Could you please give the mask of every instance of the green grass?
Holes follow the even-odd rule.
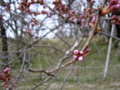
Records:
[[[73,68],[72,72],[68,78],[64,86],[64,89],[62,90],[83,90],[84,87],[84,90],[119,90],[120,86],[119,80],[120,81],[120,71],[119,67],[114,67],[116,66],[120,66],[120,56],[118,52],[117,54],[117,48],[112,49],[111,52],[109,65],[108,74],[107,78],[104,81],[103,78],[104,68],[106,60],[107,51],[108,47],[108,43],[104,44],[100,43],[103,41],[96,39],[94,40],[97,46],[97,50],[93,42],[92,44],[91,42],[90,47],[91,51],[89,56],[82,62],[77,62],[73,64]],[[57,63],[59,62],[61,57],[63,57],[64,54],[63,54],[58,51],[54,51],[56,50],[52,48],[42,47],[35,47],[33,51],[34,56],[32,60],[31,59],[32,67],[30,68],[35,69],[42,69],[50,70],[56,67]],[[28,90],[36,85],[33,84],[37,84],[44,80],[46,77],[47,79],[47,75],[38,73],[31,73],[30,71],[27,78],[23,77],[23,81],[21,80],[18,85],[17,84],[16,90],[23,90],[21,89]],[[58,90],[60,89],[63,82],[70,70],[70,66],[69,66],[65,68],[61,70],[60,70],[59,74],[56,79],[55,82],[46,90]],[[66,45],[63,44],[65,43],[57,39],[43,39],[42,42],[36,43],[39,45],[50,45],[55,47],[59,49],[64,52],[67,49],[65,48],[69,49],[70,48]],[[44,89],[48,83],[49,84],[54,78],[53,78],[47,82],[35,90],[44,90]],[[86,39],[85,38],[78,49],[81,49],[84,44],[86,41]],[[18,63],[18,62],[13,63],[19,66],[15,66],[14,72],[20,67]],[[64,63],[69,61],[72,60],[73,57],[71,57],[64,62]],[[78,84],[75,78],[76,76],[77,78],[77,80],[81,82],[81,85]],[[68,41],[69,43],[73,41],[72,39],[68,39]],[[44,54],[47,53],[47,55]],[[37,52],[34,52],[35,51]],[[24,81],[26,82],[23,82]]]

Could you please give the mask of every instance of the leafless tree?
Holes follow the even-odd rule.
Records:
[[[61,69],[66,68],[64,67],[69,66],[69,71],[66,76],[61,86],[60,90],[62,90],[66,81],[70,74],[72,74],[79,85],[81,85],[80,81],[77,78],[72,71],[74,64],[77,61],[72,58],[73,54],[73,51],[78,48],[83,40],[83,38],[88,38],[88,40],[81,50],[81,51],[86,52],[84,51],[88,48],[89,44],[94,37],[98,32],[97,30],[99,25],[102,29],[104,29],[103,27],[106,23],[108,27],[107,29],[103,30],[100,31],[99,34],[102,34],[108,37],[112,37],[118,41],[120,41],[120,34],[119,27],[117,24],[116,27],[117,27],[116,32],[116,36],[112,36],[109,34],[111,30],[110,29],[111,16],[109,17],[106,15],[101,18],[101,14],[99,9],[96,9],[97,6],[102,3],[103,7],[101,8],[103,8],[107,0],[103,0],[105,1],[100,3],[96,2],[93,6],[93,8],[91,4],[84,5],[84,1],[82,0],[56,0],[60,3],[63,3],[63,6],[60,8],[64,7],[67,8],[65,12],[69,11],[71,16],[67,16],[67,13],[65,13],[61,10],[62,11],[56,10],[52,3],[54,1],[46,0],[45,0],[43,5],[42,0],[35,0],[37,1],[32,0],[34,3],[27,2],[27,0],[20,1],[14,0],[10,0],[6,1],[2,0],[0,2],[0,40],[1,38],[0,43],[1,44],[0,51],[0,60],[2,60],[2,62],[0,62],[1,66],[1,70],[4,68],[9,67],[14,70],[14,68],[18,70],[20,71],[18,71],[13,73],[13,78],[14,84],[18,84],[23,81],[29,83],[21,78],[25,79],[29,77],[29,73],[31,74],[32,72],[39,73],[43,76],[43,73],[47,75],[45,79],[37,84],[32,88],[29,90],[33,90],[37,88],[45,83],[47,84],[44,90],[45,90],[51,86],[54,81],[55,81],[59,74]],[[81,24],[82,18],[80,18],[80,15],[84,13],[84,8],[88,7],[96,10],[92,13],[88,13],[85,26]],[[87,23],[91,21],[91,14],[95,13],[97,18],[93,30],[89,27],[89,23]],[[34,67],[33,62],[34,61],[39,64],[39,68]],[[51,82],[47,83],[46,82],[50,80],[52,80]],[[23,9],[26,5],[26,9],[24,11]],[[42,57],[45,57],[45,60],[42,60]],[[8,89],[10,90],[13,88],[12,86]],[[71,21],[70,17],[74,18]],[[27,6],[25,2],[30,5]],[[45,65],[44,67],[44,63],[48,66],[46,67]],[[46,51],[42,50],[45,48]],[[113,14],[116,13],[117,12],[113,12]],[[58,43],[60,45],[55,45]],[[52,43],[49,42],[52,41]],[[54,43],[56,44],[51,44]]]

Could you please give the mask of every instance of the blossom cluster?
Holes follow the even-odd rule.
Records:
[[[46,8],[47,7],[45,3],[44,4],[44,0],[30,0],[32,1],[24,0],[26,1],[22,1],[19,6],[18,9],[23,11],[31,15],[31,14],[36,15],[38,15],[43,14],[48,16],[49,17],[50,17],[52,13],[48,11],[44,10],[43,9],[40,13],[38,10],[38,12],[30,10],[29,6],[30,8],[30,5],[35,4],[43,5],[43,8]],[[69,17],[69,21],[71,21],[75,23],[77,23],[77,16],[75,10],[69,10],[69,8],[64,4],[63,4],[61,0],[55,0],[57,1],[53,1],[52,3],[54,6],[54,8],[53,9],[57,11],[62,15],[66,17]]]
[[[119,0],[110,0],[110,1],[109,5],[102,9],[102,15],[108,14],[120,8],[120,2],[117,1]]]
[[[43,0],[35,0],[27,1],[29,0],[25,0],[21,2],[18,8],[18,9],[23,11],[26,12],[31,15],[32,13],[33,15],[46,14],[49,18],[51,16],[51,12],[50,12],[43,10],[41,12],[39,11],[34,11],[30,10],[30,8],[29,7],[33,4],[38,4],[43,6],[43,8],[46,8],[46,6]]]
[[[84,13],[80,15],[80,18],[82,18],[81,25],[84,26],[85,26],[86,22],[90,22],[87,24],[87,27],[91,26],[89,27],[93,28],[94,28],[94,27],[96,20],[96,15],[92,12],[94,12],[94,9],[92,7],[95,2],[95,0],[87,0],[90,4],[90,8],[84,8]],[[88,18],[89,16],[89,21],[87,20]]]
[[[90,51],[90,49],[86,48],[88,49],[83,50],[85,51],[74,50],[74,57],[73,55],[74,59],[74,60],[83,61],[84,58],[89,55]]]
[[[8,86],[10,79],[10,68],[5,68],[7,69],[4,69],[2,74],[0,74],[0,81],[1,79],[4,83],[4,87],[6,88],[10,87]]]
[[[54,10],[58,11],[59,13],[66,16],[67,17],[69,17],[69,21],[71,21],[75,23],[77,23],[77,16],[75,10],[70,10],[69,7],[68,7],[64,4],[63,4],[61,0],[57,0],[59,1],[53,1],[52,5],[53,3],[54,5]]]
[[[95,26],[96,20],[96,15],[95,14],[91,14],[90,17],[90,21],[87,26],[88,27],[89,27],[93,30]],[[83,18],[81,22],[81,25],[84,26],[85,26],[86,21],[87,19],[86,18],[87,16],[83,14],[81,14],[80,17]],[[95,34],[97,34],[100,29],[101,28],[97,28],[95,31]]]

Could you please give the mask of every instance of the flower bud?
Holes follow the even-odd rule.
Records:
[[[10,68],[5,68],[7,69],[3,70],[4,73],[8,73],[10,70]]]
[[[111,6],[108,10],[111,12],[114,11],[118,9],[116,5]]]
[[[83,14],[80,15],[81,18],[85,18],[85,15]]]
[[[117,21],[118,19],[119,18],[115,15],[113,15],[112,18],[113,19]]]
[[[77,59],[80,61],[84,60],[83,59],[83,56],[81,56]]]
[[[77,23],[77,19],[74,19],[73,22],[76,23]]]
[[[117,9],[120,8],[120,4],[119,2],[116,6]]]
[[[94,14],[91,21],[92,24],[95,24],[96,20],[96,18]]]
[[[90,52],[90,49],[87,48],[85,51],[86,51],[86,53]]]
[[[71,14],[75,14],[75,10],[71,10],[70,13]]]
[[[110,7],[117,4],[118,2],[118,0],[111,0],[109,6],[107,7]]]
[[[77,55],[79,54],[79,50],[74,50],[74,54]]]
[[[76,60],[78,60],[78,56],[76,55],[75,54],[73,58]]]
[[[83,55],[83,51],[79,51],[79,54],[82,55]]]
[[[85,26],[85,22],[87,21],[83,20],[81,22],[82,27],[83,26]]]

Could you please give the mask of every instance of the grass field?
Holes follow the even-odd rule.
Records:
[[[47,82],[40,86],[36,89],[34,90],[45,90],[46,86],[53,81],[53,82],[49,87],[47,90],[61,90],[62,86],[63,86],[63,90],[120,90],[120,53],[118,53],[118,47],[116,48],[112,48],[111,51],[109,66],[107,77],[106,79],[103,79],[104,70],[106,59],[107,51],[108,47],[108,43],[102,44],[104,43],[100,43],[103,42],[102,40],[94,39],[90,46],[91,51],[89,56],[82,62],[77,62],[59,71],[59,73],[56,78],[54,77],[49,80]],[[53,38],[52,40],[48,39],[44,39],[43,41],[38,43],[38,45],[50,45],[55,47],[60,50],[62,51],[60,51],[56,51],[54,48],[44,47],[36,47],[33,51],[34,56],[32,60],[31,61],[32,66],[26,66],[25,70],[24,70],[19,82],[18,83],[16,86],[15,90],[29,90],[41,82],[48,77],[48,76],[43,73],[32,73],[27,71],[29,67],[30,68],[35,69],[40,69],[42,68],[48,70],[54,69],[59,61],[60,61],[60,59],[64,54],[60,52],[63,52],[70,48],[68,46],[56,39],[54,40]],[[18,69],[19,67],[20,69],[19,62],[17,61],[10,67],[13,68],[14,68],[12,72],[13,76],[19,72]],[[74,57],[70,57],[64,62],[63,63],[70,61]],[[81,48],[86,40],[85,39],[78,49],[82,49]],[[69,39],[68,42],[71,42],[71,39]],[[69,76],[67,75],[70,74]],[[65,83],[62,82],[64,82],[65,80]]]

